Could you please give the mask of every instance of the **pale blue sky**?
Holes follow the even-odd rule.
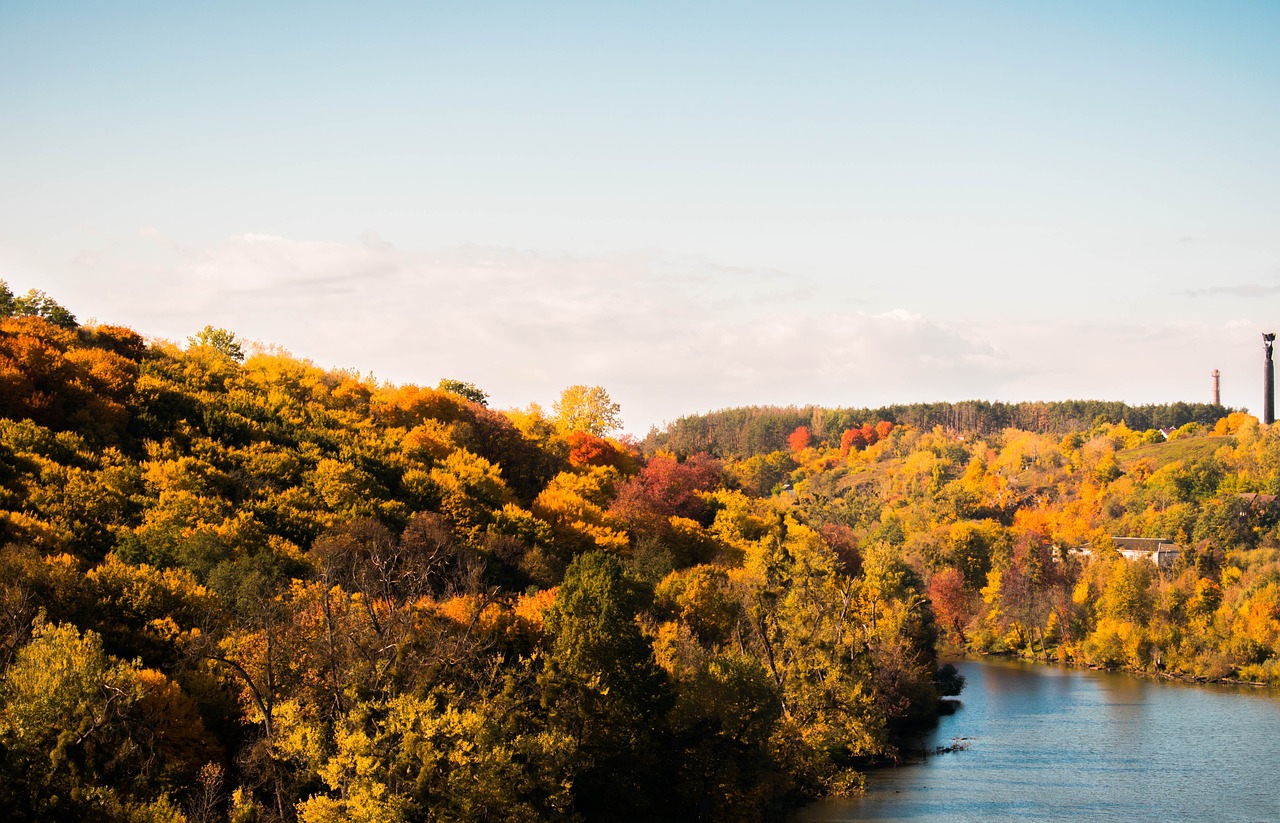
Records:
[[[179,340],[209,322],[329,365],[355,368],[397,381],[474,380],[501,406],[551,401],[568,383],[601,383],[620,401],[630,431],[692,412],[745,403],[868,405],[914,400],[1106,398],[1140,402],[1208,399],[1210,369],[1223,369],[1224,403],[1259,407],[1260,333],[1280,326],[1280,3],[1261,3],[466,3],[69,3],[0,1],[0,274],[17,289],[44,288],[78,314]]]

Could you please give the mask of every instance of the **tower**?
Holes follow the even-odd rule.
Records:
[[[1220,372],[1218,369],[1214,369],[1212,373],[1213,383],[1213,406],[1220,406]]]
[[[1265,355],[1264,388],[1263,423],[1269,425],[1275,422],[1274,413],[1274,369],[1272,356],[1274,342],[1276,337],[1276,333],[1263,333]]]

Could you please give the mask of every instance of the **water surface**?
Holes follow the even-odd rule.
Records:
[[[1243,687],[1207,686],[1141,679],[1128,675],[1013,662],[962,661],[956,664],[967,679],[960,712],[944,718],[923,744],[930,748],[966,737],[967,750],[927,758],[923,763],[871,773],[866,798],[818,803],[801,811],[798,821],[1015,821],[1102,820],[1149,821],[1280,821],[1280,690]]]

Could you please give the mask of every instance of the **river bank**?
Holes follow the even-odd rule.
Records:
[[[1221,684],[1280,689],[1280,682],[1269,682],[1226,677],[1216,678],[1164,671],[1151,672],[1143,669],[1117,666],[1111,667],[1085,663],[1069,658],[1055,658],[1051,659],[1040,656],[1026,656],[1013,652],[960,652],[944,659],[954,662],[966,660],[1002,660],[1103,672],[1127,674],[1134,677],[1149,678],[1163,681],[1182,682],[1203,685]]]

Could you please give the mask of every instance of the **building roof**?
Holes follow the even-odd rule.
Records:
[[[1177,550],[1178,548],[1171,540],[1163,538],[1111,537],[1117,549],[1135,551]]]

